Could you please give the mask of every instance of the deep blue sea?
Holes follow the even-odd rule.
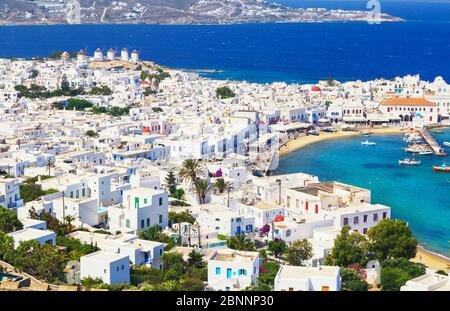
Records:
[[[450,2],[441,3],[398,1],[381,1],[381,11],[405,18],[406,22],[371,25],[364,22],[338,23],[217,25],[188,26],[138,25],[39,26],[11,27],[0,27],[0,57],[43,57],[56,50],[78,51],[85,48],[90,55],[98,47],[105,50],[111,47],[118,49],[125,47],[139,50],[143,58],[153,60],[161,64],[180,69],[217,69],[221,72],[204,74],[214,78],[244,80],[255,82],[285,81],[290,82],[313,82],[331,77],[340,80],[365,80],[381,77],[390,78],[400,75],[419,73],[424,79],[430,80],[439,74],[450,81]],[[366,9],[367,1],[320,1],[280,0],[276,2],[293,6],[353,9]]]
[[[0,57],[44,57],[57,50],[77,51],[84,48],[90,55],[98,47],[105,49],[126,47],[139,50],[142,57],[173,68],[196,70],[209,77],[220,79],[230,79],[264,83],[276,81],[297,82],[314,82],[332,77],[338,80],[367,80],[380,77],[391,78],[399,75],[420,74],[423,79],[431,80],[439,74],[450,82],[450,2],[433,2],[391,1],[381,0],[381,11],[402,17],[406,22],[371,25],[365,22],[290,24],[268,24],[180,26],[148,25],[100,25],[0,27]],[[374,137],[379,144],[371,149],[361,147],[359,140],[330,141],[310,146],[287,156],[281,161],[280,172],[306,171],[331,180],[339,180],[370,188],[373,192],[373,201],[390,205],[393,209],[393,216],[407,220],[422,244],[433,250],[449,255],[450,225],[450,175],[433,173],[430,164],[439,164],[441,160],[433,157],[424,159],[424,166],[411,168],[398,167],[397,162],[403,155],[401,138],[394,136]],[[279,0],[275,2],[300,7],[322,7],[334,9],[366,9],[367,1]],[[202,72],[210,69],[221,70],[214,73]]]
[[[403,150],[405,146],[401,135],[370,136],[370,141],[376,142],[377,146],[364,146],[360,144],[366,137],[341,139],[325,141],[311,145],[280,158],[280,165],[276,173],[304,172],[316,175],[323,181],[339,181],[370,189],[372,193],[372,202],[392,206],[392,217],[407,221],[411,227],[420,244],[431,250],[450,257],[450,174],[432,171],[431,165],[440,165],[444,160],[450,165],[450,159],[446,157],[426,156],[417,156],[422,162],[421,166],[414,167],[400,166],[398,160],[407,157],[412,157]],[[439,142],[450,141],[450,128],[443,134],[433,134]]]

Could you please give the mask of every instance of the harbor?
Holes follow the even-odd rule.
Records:
[[[433,151],[435,155],[440,156],[447,156],[447,153],[434,138],[426,127],[419,129],[419,132],[425,141],[430,147]]]

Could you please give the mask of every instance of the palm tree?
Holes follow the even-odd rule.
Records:
[[[200,191],[198,191],[197,186],[197,182],[200,176],[202,176],[206,175],[206,171],[204,167],[202,166],[198,160],[192,159],[188,159],[183,161],[182,167],[180,170],[179,174],[180,178],[184,181],[192,184],[193,186],[193,190],[197,193],[199,197],[198,198],[200,202],[200,204],[202,200],[200,196]]]
[[[233,237],[232,237],[227,240],[227,246],[232,249],[243,251],[251,251],[255,250],[255,246],[254,242],[249,239],[243,234],[239,234]]]
[[[214,183],[214,188],[218,190],[221,194],[225,192],[226,191],[232,190],[232,184],[231,182],[227,182],[223,179],[225,178],[218,178]]]
[[[64,221],[66,222],[66,225],[68,233],[70,233],[73,229],[72,221],[73,223],[76,219],[75,216],[71,215],[68,215],[64,217]]]
[[[195,182],[194,186],[194,190],[197,194],[199,198],[200,204],[204,204],[205,203],[205,199],[207,194],[213,187],[207,180],[203,179],[199,179]]]
[[[180,170],[179,175],[182,179],[182,180],[186,182],[195,183],[199,177],[205,175],[205,170],[198,160],[192,159],[188,159],[183,161],[182,167]]]

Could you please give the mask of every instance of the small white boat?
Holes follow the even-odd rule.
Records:
[[[421,161],[420,160],[410,159],[408,158],[406,158],[402,160],[399,160],[399,164],[402,165],[420,165],[421,163]]]
[[[431,150],[425,150],[427,151],[422,151],[417,154],[421,155],[432,155],[434,152]]]
[[[375,142],[371,142],[367,140],[360,143],[363,145],[372,145],[372,146],[377,144]]]
[[[361,131],[361,134],[365,136],[367,136],[371,134],[371,132],[367,130],[363,130],[365,131]]]
[[[450,142],[444,142],[443,145],[448,146],[450,147]]]

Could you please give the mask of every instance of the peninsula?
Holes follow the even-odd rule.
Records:
[[[371,15],[369,11],[343,10],[330,10],[322,8],[292,8],[259,0],[138,0],[124,1],[102,0],[98,1],[92,0],[37,0],[33,1],[13,0],[5,0],[0,8],[0,25],[29,25],[52,24],[97,24],[101,23],[108,24],[224,24],[247,23],[288,22],[295,23],[310,22],[375,21],[385,22],[392,21],[401,21],[401,18],[382,13],[375,17]]]

